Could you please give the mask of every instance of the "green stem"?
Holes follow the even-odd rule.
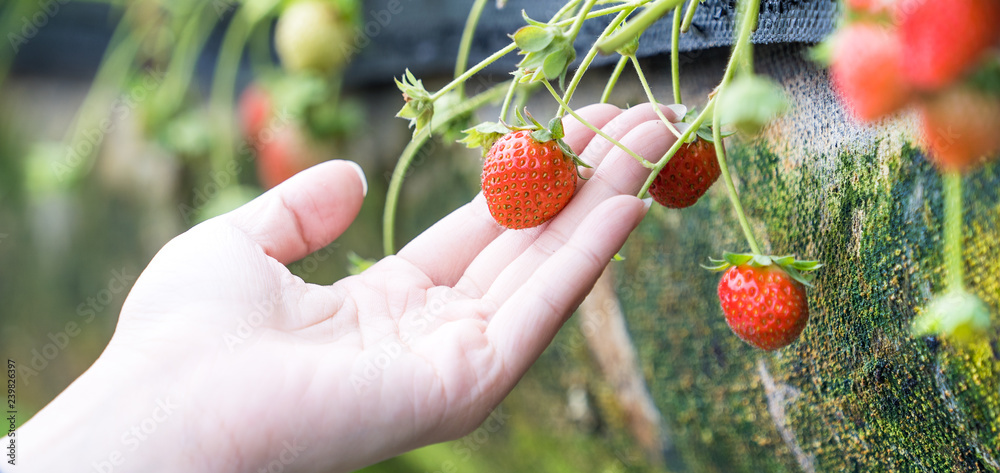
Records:
[[[609,54],[617,50],[630,41],[640,35],[650,26],[662,17],[669,11],[678,5],[683,3],[683,0],[657,0],[648,6],[622,29],[615,34],[605,38],[597,43],[600,51],[605,54]]]
[[[466,22],[460,42],[455,67],[454,75],[456,78],[461,75],[467,65],[472,42],[476,28],[487,1],[488,0],[475,0]],[[457,84],[457,93],[460,97],[464,97],[464,83]]]
[[[486,67],[507,54],[517,49],[516,43],[512,43],[496,52],[459,76],[430,97],[431,102],[435,101],[448,92],[466,81],[474,75]]]
[[[700,0],[690,0],[689,5],[684,17],[681,27],[681,32],[686,33],[689,29],[693,21],[694,15]]]
[[[574,42],[581,29],[587,14],[589,14],[597,0],[588,0],[581,8],[577,15],[568,35],[569,40],[571,45]]]
[[[564,4],[552,17],[549,22],[550,23],[557,21],[564,15],[570,11],[574,8],[579,4],[581,0],[573,0]]]
[[[627,3],[590,12],[585,18],[587,20],[600,17],[619,12],[626,9],[633,9],[646,4],[650,2],[650,0],[644,0],[640,1]],[[573,18],[552,23],[548,23],[552,26],[563,27],[570,25],[577,20]],[[621,43],[623,44],[627,43],[627,40]],[[601,50],[602,54],[605,51]],[[613,51],[618,48],[610,50]]]
[[[579,121],[585,126],[610,142],[637,160],[645,167],[651,168],[655,165],[648,161],[612,137],[608,135],[584,119],[574,111],[560,98],[558,94],[549,82],[543,79],[542,83],[549,91],[555,100],[561,105],[562,109],[567,111],[568,113]]]
[[[718,160],[724,181],[732,204],[751,250],[755,254],[762,254],[760,247],[753,233],[734,185],[727,162],[721,135],[721,113],[713,114],[713,139]],[[750,62],[752,62],[752,52],[748,53],[750,49],[749,41],[759,10],[759,0],[747,0],[745,9],[736,43],[722,80],[716,90],[716,97],[723,95],[726,88],[740,62],[746,60],[745,55],[751,54]]]
[[[948,273],[948,289],[955,292],[964,290],[964,274],[962,250],[963,203],[962,188],[962,176],[959,171],[951,170],[943,175],[945,205],[944,210],[945,226],[944,233],[945,241],[944,250]]]
[[[598,51],[596,45],[591,47],[587,54],[576,71],[562,98],[563,102],[569,103],[584,74],[589,68]],[[618,27],[621,23],[634,9],[627,9],[619,13],[609,24],[601,34],[602,38]],[[563,109],[561,107],[556,114],[557,117],[562,114]],[[593,1],[584,7],[592,6]]]
[[[162,84],[153,99],[154,119],[154,126],[160,124],[181,106],[181,100],[190,85],[198,58],[215,24],[211,19],[214,15],[203,14],[209,3],[201,3],[190,16],[182,31],[180,39],[167,67],[167,71]]]
[[[394,247],[395,233],[395,215],[403,181],[416,154],[433,133],[444,127],[458,116],[468,113],[491,101],[498,99],[507,89],[508,84],[503,83],[464,101],[459,105],[451,109],[432,127],[427,128],[418,133],[404,149],[393,172],[389,185],[383,217],[383,248],[387,256],[395,253]]]
[[[210,103],[211,111],[217,126],[213,152],[211,162],[212,169],[219,171],[225,169],[226,165],[233,160],[234,129],[232,112],[233,108],[236,79],[244,49],[253,26],[248,19],[242,8],[234,14],[223,38],[212,81],[210,95]]]
[[[608,81],[600,99],[600,103],[607,103],[611,93],[625,67],[629,63],[629,58],[626,56],[622,56],[616,65]]]
[[[690,138],[692,134],[696,133],[713,109],[715,102],[714,97],[708,103],[703,111],[691,122],[689,127],[675,142],[671,147],[654,165],[651,172],[646,181],[638,193],[636,197],[644,198],[656,177],[680,148],[686,144]]]
[[[682,103],[680,84],[679,59],[679,40],[681,25],[681,11],[682,5],[678,5],[674,11],[671,40],[671,66],[672,84],[675,103],[679,104]]]
[[[656,100],[646,79],[639,63],[635,56],[631,56],[630,58],[634,66],[648,100],[653,106],[654,111],[661,120],[674,135],[679,138],[683,135],[679,132],[676,128],[665,116],[660,109],[658,100]]]
[[[504,99],[499,116],[499,121],[505,121],[509,114],[509,109],[513,100],[514,94],[518,87],[523,74],[519,68],[518,70],[514,72],[510,85]]]

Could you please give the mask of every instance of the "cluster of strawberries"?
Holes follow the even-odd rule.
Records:
[[[1000,0],[846,0],[848,12],[846,25],[833,37],[831,72],[835,88],[858,119],[869,123],[913,104],[920,116],[924,145],[930,158],[943,170],[966,170],[1000,153],[1000,66],[996,47],[1000,42]]]

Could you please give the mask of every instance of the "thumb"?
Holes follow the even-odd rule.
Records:
[[[221,217],[231,225],[245,234],[264,249],[265,253],[284,264],[298,260],[327,245],[341,235],[357,216],[367,192],[367,183],[362,167],[351,161],[335,160],[322,163],[301,172],[247,204]]]

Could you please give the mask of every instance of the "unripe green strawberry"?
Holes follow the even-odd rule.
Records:
[[[698,201],[718,178],[721,173],[713,143],[699,137],[694,142],[683,145],[664,167],[654,180],[649,189],[649,194],[660,204],[669,208],[683,208],[691,206]]]
[[[352,38],[351,22],[346,11],[333,2],[321,0],[303,0],[291,4],[280,14],[275,33],[275,47],[284,67],[291,71],[311,71],[323,74],[335,74],[349,61],[352,49],[349,45]]]
[[[482,186],[490,212],[499,225],[513,229],[519,229],[537,226],[551,219],[564,208],[574,194],[577,180],[576,166],[573,157],[564,155],[556,139],[540,143],[532,137],[532,130],[519,130],[506,134],[495,141],[486,156],[482,176]]]
[[[787,272],[775,265],[757,267],[750,264],[730,267],[721,278],[718,288],[718,294],[727,323],[736,335],[748,343],[764,350],[774,350],[787,346],[798,338],[808,322],[808,305],[804,286],[790,277]]]

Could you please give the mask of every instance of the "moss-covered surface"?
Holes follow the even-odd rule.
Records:
[[[990,342],[964,348],[933,337],[914,339],[908,332],[909,322],[943,283],[941,179],[919,150],[901,140],[888,139],[864,150],[812,156],[797,163],[770,150],[776,147],[762,139],[748,145],[731,146],[731,164],[739,173],[744,204],[767,252],[820,259],[826,263],[809,294],[812,319],[798,342],[772,354],[745,345],[727,328],[716,295],[718,276],[697,266],[726,250],[747,250],[721,184],[694,207],[680,211],[654,209],[627,246],[618,286],[633,337],[648,371],[649,386],[686,464],[693,471],[997,471],[1000,454],[1000,354],[997,342],[1000,308],[1000,274],[994,265],[1000,245],[1000,166],[989,166],[966,178],[965,256],[971,290],[989,304],[995,322]]]

